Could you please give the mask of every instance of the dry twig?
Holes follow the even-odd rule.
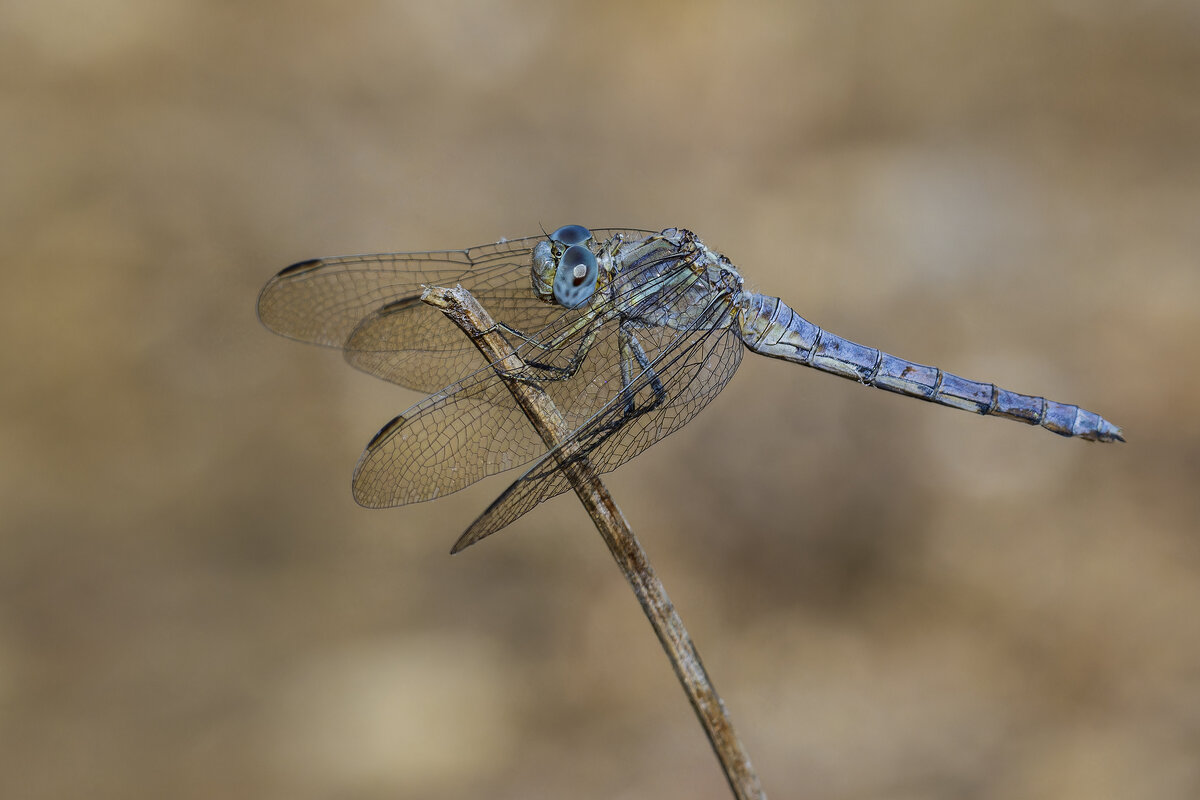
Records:
[[[736,798],[766,798],[748,756],[680,618],[631,529],[603,483],[587,461],[568,450],[559,455],[559,464],[594,522],[648,617],[711,743]],[[497,329],[494,321],[470,293],[460,286],[453,288],[427,287],[421,300],[439,309],[467,335],[501,377],[520,373],[525,365]],[[559,411],[539,386],[507,378],[505,383],[549,450],[554,450],[570,431]]]

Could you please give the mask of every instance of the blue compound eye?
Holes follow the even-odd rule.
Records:
[[[556,302],[567,308],[577,308],[583,305],[595,291],[599,271],[596,256],[587,248],[579,244],[570,246],[560,258],[553,283],[553,295]]]
[[[592,238],[591,231],[580,225],[567,225],[559,228],[550,235],[551,240],[562,244],[567,247],[582,244]]]

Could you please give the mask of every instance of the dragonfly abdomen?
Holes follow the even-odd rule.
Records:
[[[995,385],[965,379],[932,366],[918,364],[851,341],[830,333],[804,319],[778,298],[747,292],[738,317],[739,332],[744,343],[755,352],[805,365],[892,392],[984,415],[998,416],[1040,426],[1059,435],[1097,441],[1124,441],[1121,429],[1096,414],[1076,406],[1009,391]]]

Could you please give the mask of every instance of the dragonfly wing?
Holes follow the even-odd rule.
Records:
[[[345,351],[354,364],[380,373],[401,371],[440,387],[432,395],[389,422],[369,443],[356,468],[353,484],[356,500],[367,507],[387,507],[426,500],[459,490],[484,477],[527,463],[547,450],[521,412],[506,385],[466,336],[434,309],[419,301],[406,307],[396,303],[368,318],[350,335]],[[569,311],[529,340],[504,333],[529,366],[529,375],[549,395],[572,431],[588,422],[621,392],[620,327],[613,319],[600,326],[589,349],[571,377],[561,377],[586,335],[587,326],[580,327],[560,346],[542,347],[542,337],[555,340],[582,317],[582,311]],[[657,358],[679,343],[680,333],[664,327],[642,327],[636,333],[647,359]],[[429,325],[423,336],[406,342],[396,338],[407,329],[417,336],[417,328],[392,324],[386,318],[392,314],[429,315]],[[446,364],[473,365],[474,371],[454,381]],[[416,370],[423,355],[425,371]]]
[[[530,273],[532,248],[545,237],[537,236],[505,241],[464,250],[342,256],[300,262],[281,271],[269,281],[258,297],[258,315],[266,327],[289,338],[343,349],[350,364],[389,381],[422,391],[434,391],[475,370],[483,361],[472,356],[473,348],[440,314],[419,302],[424,286],[465,286],[495,318],[520,330],[539,330],[563,313],[563,309],[541,303],[532,294]],[[602,239],[623,231],[628,236],[646,235],[636,230],[596,229],[594,235]]]
[[[432,284],[443,285],[471,281],[471,291],[496,284],[510,285],[518,281],[522,269],[528,270],[529,254],[537,239],[525,238],[463,250],[341,256],[304,261],[285,268],[267,283],[258,297],[258,314],[264,325],[275,332],[293,339],[340,348],[364,317],[391,303],[408,298],[419,298],[422,285]]]
[[[352,484],[355,500],[366,507],[380,508],[430,500],[459,490],[488,475],[523,465],[547,450],[521,412],[503,381],[490,370],[475,374],[435,394],[390,421],[370,440],[355,469]]]
[[[364,372],[419,391],[434,392],[487,366],[481,354],[471,341],[438,310],[422,302],[419,294],[386,305],[363,319],[347,338],[343,351],[347,362]]]
[[[719,301],[712,316],[702,316],[690,330],[675,333],[673,340],[650,361],[650,368],[640,372],[629,386],[632,395],[640,404],[655,394],[657,380],[666,399],[645,413],[629,416],[626,403],[629,393],[622,392],[611,398],[600,410],[552,450],[541,457],[484,512],[459,539],[451,552],[459,551],[515,521],[538,504],[571,488],[561,464],[574,459],[586,459],[596,473],[609,472],[688,422],[720,392],[739,366],[743,347],[737,335],[729,329],[729,305]]]

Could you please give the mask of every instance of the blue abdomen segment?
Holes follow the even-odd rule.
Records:
[[[809,366],[888,391],[984,415],[998,416],[1040,426],[1059,435],[1103,442],[1124,441],[1122,430],[1099,415],[1076,406],[1005,390],[993,384],[968,380],[931,366],[917,364],[834,335],[800,317],[780,299],[747,292],[738,317],[739,332],[745,344],[755,352]]]

